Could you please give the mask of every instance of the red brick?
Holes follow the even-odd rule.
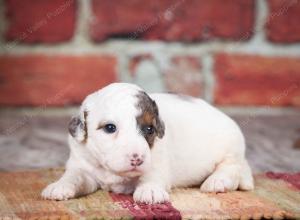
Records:
[[[170,67],[164,70],[163,73],[165,84],[167,91],[176,93],[189,95],[198,97],[202,95],[203,83],[201,72],[201,65],[196,57],[190,56],[178,56],[172,58]]]
[[[8,26],[6,34],[6,39],[18,42],[24,42],[28,43],[39,42],[44,42],[49,43],[66,41],[71,39],[74,33],[75,25],[76,4],[76,0],[28,0],[24,1],[20,0],[6,0],[6,3]]]
[[[57,55],[53,56],[33,55],[24,55],[20,56],[0,56],[0,104],[17,106],[24,105],[30,105],[53,106],[80,103],[86,95],[108,84],[117,80],[116,73],[116,61],[115,57],[97,55],[77,56],[69,56]]]
[[[268,39],[274,42],[281,42],[285,43],[300,42],[300,27],[299,23],[300,19],[300,1],[294,0],[284,0],[286,1],[278,0],[270,0],[266,2],[268,2],[270,10],[269,15],[267,22],[267,35]]]
[[[162,1],[158,0],[149,1],[127,0],[117,0],[113,1],[107,0],[93,0],[92,7],[94,18],[90,25],[92,38],[98,42],[110,37],[120,37],[133,39],[137,38],[150,39],[159,39],[169,41],[194,41],[218,38],[225,39],[230,39],[245,40],[251,35],[254,21],[254,0],[248,0],[178,0],[180,1],[166,0]]]
[[[215,100],[217,104],[234,105],[251,105],[292,106],[300,106],[300,58],[270,57],[243,55],[233,55],[221,54],[216,56],[215,65],[216,82],[215,93]]]

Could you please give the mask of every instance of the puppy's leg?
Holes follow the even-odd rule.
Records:
[[[153,155],[152,157],[153,165],[151,170],[143,176],[141,177],[139,182],[133,195],[133,197],[136,202],[140,202],[149,204],[158,203],[163,203],[169,201],[169,195],[167,191],[170,187],[170,177],[169,164],[167,158],[168,158],[164,151],[160,151],[159,149],[154,149]]]
[[[84,171],[77,169],[67,169],[61,178],[57,181],[47,186],[42,192],[42,198],[46,199],[55,200],[65,200],[79,196],[91,193],[97,190],[98,186],[98,185],[94,179],[90,177],[87,173],[84,173]]]
[[[242,169],[240,174],[240,178],[239,187],[237,187],[241,190],[253,190],[254,188],[254,182],[252,172],[250,167],[249,166],[248,162],[245,159],[242,163]]]
[[[169,200],[169,195],[165,188],[162,184],[160,184],[152,182],[153,183],[147,182],[149,183],[143,183],[139,185],[138,186],[135,191],[133,195],[134,201],[148,204],[161,203],[168,202]]]
[[[231,159],[226,159],[218,165],[216,169],[203,183],[199,189],[203,192],[225,192],[230,191],[237,190],[239,185],[240,180],[240,176],[242,169],[241,163],[235,161]]]

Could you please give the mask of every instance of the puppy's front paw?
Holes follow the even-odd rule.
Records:
[[[168,202],[169,200],[169,196],[167,192],[161,187],[157,185],[153,184],[145,184],[136,188],[135,193],[134,191],[133,197],[135,202],[139,202],[148,204],[161,203]]]
[[[76,190],[74,185],[69,183],[61,182],[56,182],[49,185],[43,190],[41,195],[43,199],[58,200],[66,200],[72,198],[74,198],[76,195]]]
[[[200,189],[203,192],[224,192],[236,190],[238,187],[238,179],[227,177],[229,176],[223,175],[215,175],[213,174],[207,178],[201,186]]]

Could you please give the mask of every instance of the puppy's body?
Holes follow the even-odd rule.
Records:
[[[204,101],[199,99],[181,97],[176,95],[162,94],[153,94],[151,96],[156,102],[159,107],[161,117],[165,124],[165,135],[163,139],[157,139],[157,148],[165,148],[166,153],[169,161],[171,177],[170,184],[173,186],[184,186],[198,184],[203,181],[206,177],[214,171],[217,165],[224,161],[225,159],[244,160],[245,145],[243,135],[235,122],[218,110],[208,104]]]
[[[100,188],[118,193],[134,193],[134,200],[142,202],[153,203],[169,201],[167,191],[176,186],[188,186],[201,185],[200,190],[206,192],[222,192],[239,189],[246,190],[253,189],[253,181],[251,171],[245,158],[245,145],[244,138],[239,128],[234,121],[218,110],[200,99],[185,96],[170,94],[145,94],[138,86],[122,83],[111,85],[87,97],[81,108],[81,120],[73,122],[74,129],[70,131],[69,141],[71,149],[71,155],[66,167],[66,171],[63,177],[55,183],[48,186],[43,192],[43,197],[51,199],[66,199],[93,192]],[[108,134],[98,129],[100,122],[100,127],[107,122],[115,123],[118,130],[112,134]],[[153,125],[155,133],[151,134],[143,133],[145,125]],[[143,161],[140,165],[136,165],[136,160],[131,156],[135,154]]]

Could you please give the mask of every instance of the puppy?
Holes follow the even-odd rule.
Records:
[[[66,165],[66,171],[58,181],[47,186],[42,193],[42,198],[56,200],[64,200],[88,194],[94,192],[98,189],[127,194],[133,193],[135,202],[152,203],[163,203],[169,200],[168,191],[173,187],[183,187],[199,185],[202,192],[225,192],[235,190],[250,190],[254,188],[253,179],[250,168],[245,158],[245,141],[240,129],[235,122],[224,114],[201,99],[181,95],[169,94],[147,94],[138,86],[125,83],[114,83],[86,97],[82,104],[78,115],[69,122],[69,133],[70,157]]]

